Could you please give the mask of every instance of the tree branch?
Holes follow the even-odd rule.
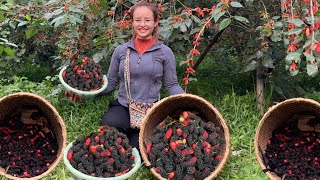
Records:
[[[205,49],[197,60],[193,67],[192,67],[195,71],[196,69],[202,61],[207,54],[211,48],[217,41],[218,39],[221,35],[224,30],[224,29],[222,30],[215,34],[215,35],[212,39],[210,43],[207,45],[206,49]]]

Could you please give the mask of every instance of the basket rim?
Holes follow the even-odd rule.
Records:
[[[78,90],[72,87],[66,83],[63,79],[62,74],[66,69],[69,66],[67,65],[62,68],[61,69],[59,73],[59,79],[61,83],[64,87],[65,88],[70,91],[74,92],[80,95],[96,95],[100,93],[106,89],[108,84],[108,80],[106,75],[103,75],[103,79],[104,81],[103,85],[100,89],[93,91],[86,91]]]
[[[66,147],[67,137],[67,133],[65,124],[62,118],[59,114],[58,112],[52,104],[47,100],[39,95],[33,93],[27,92],[19,92],[17,93],[9,94],[0,98],[0,103],[5,100],[8,99],[13,98],[17,98],[21,96],[25,96],[40,100],[40,101],[44,103],[52,110],[54,114],[57,118],[57,120],[61,127],[62,133],[62,137],[63,141],[61,150],[59,154],[57,154],[57,156],[54,162],[49,166],[48,170],[41,174],[40,175],[29,178],[26,178],[16,177],[9,174],[6,174],[5,169],[2,167],[0,167],[0,175],[10,179],[19,180],[29,180],[40,179],[47,175],[53,171],[55,167],[59,164],[62,159],[63,155],[63,152]]]
[[[285,100],[274,105],[270,107],[267,111],[263,116],[260,121],[256,129],[256,131],[254,139],[254,143],[255,155],[262,170],[267,168],[262,159],[260,155],[261,154],[259,151],[259,145],[258,141],[260,133],[260,131],[263,126],[265,122],[272,114],[274,110],[280,107],[286,106],[287,104],[298,103],[302,103],[300,102],[312,104],[320,107],[320,103],[312,99],[306,98],[292,98]],[[273,172],[268,171],[264,173],[268,174],[266,175],[272,179],[282,179]]]
[[[209,102],[203,98],[199,96],[193,94],[187,93],[182,93],[184,94],[179,94],[173,95],[166,97],[159,101],[155,103],[147,113],[142,122],[140,131],[139,136],[139,145],[140,151],[142,158],[146,165],[146,166],[150,166],[150,162],[147,157],[144,146],[143,141],[143,136],[142,132],[144,132],[145,126],[150,115],[151,114],[164,102],[168,100],[172,100],[184,98],[192,98],[204,103],[205,104],[211,109],[212,109],[216,116],[220,124],[224,131],[225,145],[225,150],[223,154],[223,158],[208,177],[205,178],[205,180],[214,178],[221,172],[229,157],[230,153],[230,145],[231,147],[229,129],[223,117],[219,111]],[[161,175],[156,172],[155,172],[154,168],[151,168],[151,172],[159,179],[165,179],[161,177]]]

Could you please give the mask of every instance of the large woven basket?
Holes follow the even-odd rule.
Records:
[[[66,130],[65,125],[63,120],[59,114],[53,106],[46,100],[40,96],[32,93],[20,92],[22,93],[16,93],[5,96],[0,99],[0,122],[8,115],[12,114],[18,108],[24,106],[31,106],[36,107],[44,113],[48,119],[51,125],[52,129],[50,129],[54,134],[57,140],[58,145],[58,149],[57,156],[55,160],[48,168],[48,170],[40,175],[30,178],[19,178],[5,173],[5,169],[2,167],[0,167],[0,175],[10,179],[19,180],[40,179],[47,175],[58,165],[61,160],[63,156],[63,152],[66,146]]]
[[[263,171],[267,168],[263,160],[263,158],[259,148],[259,146],[264,154],[266,149],[268,139],[272,138],[272,132],[287,121],[292,116],[299,113],[304,113],[308,112],[320,117],[320,103],[310,99],[300,98],[292,98],[294,99],[289,99],[275,105],[270,108],[264,115],[260,121],[256,131],[254,142],[255,154]],[[266,173],[269,178],[276,180],[282,179],[273,172],[267,171]]]
[[[173,114],[178,111],[184,110],[193,111],[199,112],[200,117],[205,120],[211,121],[217,125],[215,126],[220,126],[222,130],[220,136],[225,139],[225,144],[222,146],[220,151],[223,158],[212,173],[206,178],[206,180],[215,178],[221,171],[227,160],[229,156],[230,148],[230,136],[228,127],[225,122],[221,114],[214,106],[204,99],[198,96],[190,94],[180,94],[167,97],[163,99],[158,102],[149,110],[144,119],[141,126],[139,137],[139,142],[140,152],[144,162],[146,166],[150,166],[150,163],[148,159],[145,151],[144,142],[148,140],[151,137],[153,129],[164,119],[169,115]],[[153,169],[154,168],[151,168],[151,172],[159,179],[165,179]]]

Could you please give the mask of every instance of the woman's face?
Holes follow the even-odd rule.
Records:
[[[142,39],[148,39],[152,38],[152,34],[158,22],[156,21],[155,20],[152,10],[151,11],[148,7],[142,6],[137,8],[136,8],[133,15],[133,28],[137,38]]]

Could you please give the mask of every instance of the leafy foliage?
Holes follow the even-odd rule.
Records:
[[[6,11],[2,12],[3,17],[7,17],[1,23],[6,36],[13,42],[17,43],[19,47],[15,61],[9,61],[4,63],[5,65],[12,64],[16,64],[23,61],[30,62],[30,59],[24,58],[34,54],[36,64],[44,61],[51,64],[53,69],[57,68],[62,64],[66,64],[73,60],[77,60],[82,56],[92,56],[96,63],[103,59],[102,63],[107,64],[113,50],[117,46],[125,41],[132,36],[130,25],[131,21],[129,15],[130,9],[137,1],[99,1],[95,0],[85,1],[64,1],[52,0],[48,2],[43,0],[25,2],[12,0],[4,5]],[[241,4],[237,2],[232,2],[229,7],[229,1],[223,2],[209,1],[179,1],[175,2],[167,1],[154,1],[161,13],[160,28],[158,32],[158,37],[163,40],[174,49],[177,54],[186,54],[186,48],[193,48],[193,52],[199,53],[191,43],[193,40],[193,34],[196,38],[196,42],[201,39],[199,35],[209,35],[216,31],[224,29],[230,24],[233,19],[247,23],[247,18],[240,16],[233,16],[226,12],[231,8],[242,8]],[[10,69],[17,71],[10,66],[4,73],[10,74]],[[215,23],[211,31],[210,29],[213,18]],[[186,58],[190,59],[189,54]],[[203,30],[207,29],[208,33]]]
[[[318,74],[318,67],[320,48],[319,40],[320,36],[319,30],[320,26],[320,17],[318,13],[320,6],[319,1],[309,0],[301,1],[281,0],[281,14],[277,14],[270,16],[266,9],[262,14],[264,24],[257,27],[261,34],[263,47],[263,51],[267,52],[269,42],[283,42],[285,48],[287,53],[285,58],[286,66],[286,70],[288,70],[291,76],[295,76],[300,72],[304,72],[313,77]],[[303,60],[307,63],[302,63]]]

